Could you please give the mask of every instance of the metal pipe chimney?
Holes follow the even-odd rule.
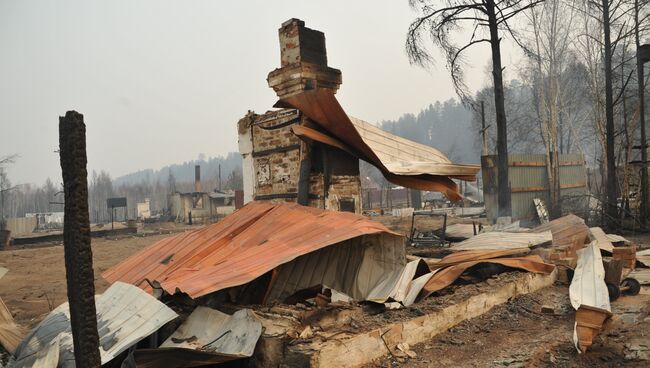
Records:
[[[195,165],[195,181],[194,190],[195,192],[199,192],[203,191],[201,189],[200,169],[200,165]]]

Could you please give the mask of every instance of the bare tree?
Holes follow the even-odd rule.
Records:
[[[629,0],[594,0],[580,3],[581,7],[576,7],[582,15],[584,29],[576,39],[576,45],[588,69],[593,105],[594,126],[596,130],[595,138],[599,144],[596,149],[600,148],[599,157],[600,171],[605,185],[600,197],[604,208],[602,221],[610,228],[618,228],[623,206],[619,214],[619,192],[626,190],[626,176],[621,184],[617,178],[617,139],[619,148],[624,148],[629,138],[628,131],[634,128],[627,123],[635,121],[636,117],[629,119],[628,113],[626,89],[633,75],[631,64],[632,58],[626,48],[634,33],[633,20],[634,8]],[[618,149],[619,164],[627,152]],[[624,201],[627,193],[623,193]]]
[[[507,124],[505,110],[503,75],[500,46],[501,40],[500,31],[517,38],[510,25],[511,20],[523,11],[530,9],[544,0],[446,0],[438,2],[431,0],[410,0],[410,5],[421,14],[410,26],[407,35],[406,50],[411,62],[425,67],[433,62],[433,57],[424,43],[427,34],[435,46],[441,49],[445,55],[447,67],[450,71],[457,94],[466,103],[471,102],[463,77],[463,52],[469,48],[480,43],[489,43],[491,47],[493,82],[497,131],[498,211],[500,216],[509,216],[511,212],[508,170]],[[456,31],[469,26],[474,29],[469,40],[460,47],[451,41]]]
[[[535,109],[542,139],[545,145],[547,174],[549,185],[549,206],[551,219],[561,216],[559,150],[560,152],[560,121],[564,112],[565,102],[563,86],[563,79],[568,77],[564,70],[570,66],[571,55],[570,46],[574,31],[571,26],[573,21],[574,13],[572,3],[559,0],[547,0],[543,5],[533,8],[526,14],[532,31],[530,52],[528,56],[533,60],[533,72],[529,73],[534,90]]]
[[[5,166],[15,162],[15,159],[19,156],[15,155],[11,155],[0,157],[0,230],[4,229],[6,225],[5,221],[5,198],[9,191],[15,189],[16,187],[11,185],[11,182],[6,171]]]
[[[640,213],[642,224],[647,227],[648,217],[650,213],[650,202],[649,192],[647,154],[647,142],[645,126],[645,122],[644,87],[645,89],[644,63],[641,57],[638,53],[641,45],[641,36],[643,32],[648,30],[648,20],[650,14],[642,15],[642,8],[644,4],[638,0],[634,0],[634,26],[635,44],[637,52],[636,62],[638,90],[638,122],[640,126],[641,159],[642,163],[641,168],[641,192]],[[646,29],[640,26],[645,23]],[[645,5],[649,2],[645,0]]]

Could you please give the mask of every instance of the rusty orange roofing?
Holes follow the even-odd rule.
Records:
[[[386,233],[399,236],[380,224],[353,213],[329,211],[290,203],[277,204],[252,202],[216,224],[160,240],[106,271],[101,275],[109,282],[122,281],[138,285],[148,291],[152,290],[144,280],[158,281],[164,290],[171,294],[181,291],[194,298],[227,288],[247,283],[269,271],[300,256],[337,243],[364,235]]]
[[[529,272],[549,274],[554,271],[555,265],[545,263],[539,255],[531,255],[520,257],[483,259],[478,251],[469,256],[465,257],[466,261],[454,264],[450,266],[438,269],[425,285],[418,296],[418,300],[423,299],[453,283],[460,275],[468,269],[480,263],[488,263],[499,264],[511,268],[522,269]],[[448,259],[445,257],[440,261],[449,265],[448,260],[460,257],[457,256],[453,256]]]
[[[462,200],[457,186],[452,179],[475,181],[475,176],[480,169],[479,165],[455,164],[442,152],[434,148],[386,132],[367,122],[348,116],[331,92],[325,89],[319,88],[283,98],[275,106],[296,108],[328,132],[322,132],[306,127],[293,128],[294,134],[342,149],[372,164],[381,170],[386,179],[396,184],[420,190],[430,190],[442,192],[451,200]]]

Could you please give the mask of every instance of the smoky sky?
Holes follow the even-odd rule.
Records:
[[[18,161],[8,169],[13,183],[41,183],[48,177],[60,182],[60,168],[58,160],[58,118],[68,110],[76,110],[85,115],[89,171],[106,170],[114,177],[138,170],[196,159],[198,155],[215,156],[237,150],[236,122],[250,109],[260,113],[271,109],[277,98],[266,82],[266,74],[280,65],[277,29],[289,18],[301,18],[308,27],[325,32],[329,65],[342,70],[343,83],[337,95],[347,113],[371,122],[397,118],[404,113],[417,113],[432,102],[454,98],[455,94],[442,57],[433,69],[426,70],[409,64],[404,48],[406,30],[416,15],[406,0],[362,1],[162,1],[158,0],[62,1],[0,0],[0,155],[20,154]],[[467,85],[474,91],[489,82],[488,68],[489,48],[481,46],[468,53],[466,59],[473,67],[467,71]],[[516,63],[519,54],[506,44],[504,55],[505,68]]]

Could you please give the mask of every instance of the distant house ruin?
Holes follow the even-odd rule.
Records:
[[[361,185],[359,174],[359,159],[365,160],[378,168],[389,181],[403,187],[442,192],[454,201],[461,198],[454,179],[474,181],[480,166],[454,164],[439,150],[388,133],[367,122],[348,116],[334,96],[341,83],[341,72],[328,66],[324,33],[304,27],[304,21],[292,19],[283,24],[279,31],[281,51],[281,67],[269,73],[267,80],[280,99],[275,106],[281,109],[259,114],[250,111],[238,122],[239,150],[243,158],[244,201],[287,201],[327,209],[360,213],[362,208]]]
[[[185,193],[177,192],[170,194],[168,198],[168,203],[170,214],[176,222],[191,223],[197,222],[204,223],[222,216],[232,213],[234,210],[235,195],[233,191],[218,191],[206,192],[202,191],[200,179],[200,165],[195,165],[195,186],[194,191]]]

